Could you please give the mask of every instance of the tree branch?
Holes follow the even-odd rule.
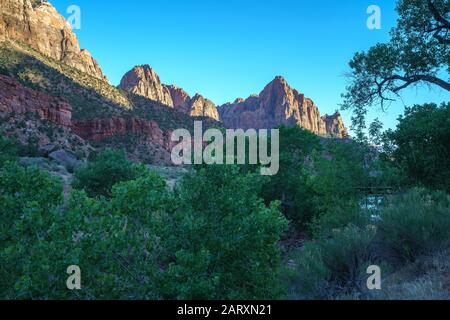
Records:
[[[439,43],[448,45],[449,43],[450,45],[450,39],[448,39],[440,35],[440,32],[444,30],[449,31],[450,31],[450,22],[442,15],[439,12],[431,0],[428,0],[428,7],[434,18],[440,25],[439,25],[428,32],[434,32],[434,33],[433,37],[437,39]]]
[[[406,83],[394,89],[393,92],[397,92],[401,90],[414,83],[421,81],[428,82],[436,85],[448,91],[450,91],[450,83],[445,81],[445,80],[432,76],[428,75],[423,75],[405,76],[395,75],[391,77],[386,80],[398,80],[403,81]]]
[[[409,76],[393,75],[393,76],[383,79],[383,81],[379,82],[375,80],[376,89],[369,94],[368,93],[368,98],[373,98],[373,96],[378,96],[381,100],[382,109],[384,110],[383,105],[384,101],[395,101],[392,99],[388,98],[383,95],[383,92],[390,91],[398,96],[398,92],[404,89],[413,84],[421,81],[431,83],[437,85],[445,90],[450,91],[450,83],[436,77],[428,75],[419,75]],[[403,81],[404,83],[391,89],[390,86],[396,81]]]
[[[433,0],[428,0],[428,6],[430,11],[433,15],[436,21],[442,24],[445,29],[450,30],[450,23],[444,16],[440,14],[436,7],[434,5],[432,1]]]

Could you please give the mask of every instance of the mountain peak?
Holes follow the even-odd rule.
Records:
[[[249,97],[245,100],[241,99],[237,99],[234,103],[225,105],[219,108],[219,113],[221,119],[227,127],[231,128],[252,129],[267,129],[275,127],[281,124],[288,125],[298,125],[318,135],[327,136],[343,137],[347,136],[347,131],[339,114],[332,116],[325,116],[321,117],[319,109],[311,99],[307,98],[296,90],[290,87],[285,78],[281,76],[276,76],[263,90],[259,95]]]
[[[209,117],[215,120],[219,120],[219,115],[213,102],[205,98],[201,95],[197,93],[192,99],[185,90],[174,85],[167,85],[162,83],[158,75],[147,63],[133,68],[124,75],[120,83],[119,88],[132,93],[143,96],[151,100],[159,102],[169,107],[174,108],[183,113],[193,116]]]
[[[49,2],[40,0],[1,0],[0,21],[0,42],[8,40],[18,43],[22,43],[57,61],[61,62],[97,78],[107,80],[100,67],[88,52],[81,50],[77,37],[65,20]]]
[[[173,107],[173,101],[169,89],[163,85],[157,73],[147,64],[136,66],[125,74],[121,80],[119,88],[135,94],[140,95],[152,100],[157,101],[168,106]]]
[[[287,84],[287,82],[285,78],[283,76],[279,75],[277,76],[276,76],[272,82],[275,82]]]

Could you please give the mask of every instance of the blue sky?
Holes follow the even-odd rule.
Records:
[[[150,64],[166,84],[176,84],[192,95],[198,92],[219,105],[260,91],[277,75],[285,76],[290,85],[314,100],[323,113],[333,113],[338,107],[347,81],[343,76],[348,69],[348,62],[355,52],[366,49],[378,42],[386,42],[389,38],[388,31],[396,24],[395,0],[156,0],[98,1],[86,0],[50,0],[63,15],[69,16],[66,12],[70,5],[78,5],[81,9],[81,29],[76,31],[82,47],[88,49],[99,62],[112,84],[117,85],[124,73],[139,64]],[[375,109],[370,113],[369,118],[379,117],[387,127],[394,127],[398,116],[404,111],[404,106],[416,103],[449,101],[450,95],[441,89],[409,89],[403,96],[403,100],[393,104],[385,114]],[[370,30],[366,27],[367,9],[373,3],[382,9],[382,30]],[[350,112],[343,112],[344,120],[350,125]]]

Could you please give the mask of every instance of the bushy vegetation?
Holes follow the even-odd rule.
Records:
[[[407,178],[410,185],[421,185],[430,188],[442,189],[450,193],[450,120],[450,102],[441,105],[431,104],[417,105],[406,109],[405,114],[399,120],[399,124],[395,131],[387,131],[386,138],[395,148],[389,154]]]
[[[286,297],[296,299],[367,299],[401,295],[395,289],[406,291],[404,286],[385,284],[390,290],[375,294],[366,288],[367,267],[374,264],[383,268],[383,278],[394,279],[395,270],[407,270],[409,265],[418,265],[424,255],[449,256],[444,253],[450,242],[450,199],[446,191],[411,188],[407,167],[392,155],[404,153],[401,143],[389,150],[387,143],[382,154],[370,146],[350,141],[322,140],[299,127],[280,127],[281,138],[279,175],[264,178],[254,166],[197,166],[186,174],[173,189],[167,186],[165,179],[143,166],[130,162],[123,151],[104,150],[74,173],[73,190],[64,200],[61,180],[34,167],[24,168],[16,163],[21,154],[21,147],[12,140],[0,138],[0,201],[2,216],[0,227],[0,256],[2,263],[0,274],[0,298],[45,299],[273,299]],[[361,188],[391,186],[396,181],[392,196],[382,196],[373,208],[364,205],[366,196]],[[68,276],[66,270],[69,265],[79,265],[82,272],[82,291],[69,291],[65,285]],[[433,281],[418,287],[439,296],[443,280]],[[406,117],[401,119],[397,131],[388,134],[393,137],[404,128]],[[405,140],[418,138],[414,132],[404,131]],[[424,270],[424,274],[436,275],[440,271]],[[295,245],[280,245],[287,239]],[[439,143],[440,139],[432,139],[430,143]],[[394,146],[395,140],[385,140]],[[429,184],[437,188],[442,184]]]
[[[290,293],[291,298],[304,299],[328,299],[340,294],[350,292],[357,289],[362,290],[366,282],[367,277],[366,272],[367,267],[375,262],[371,248],[375,234],[373,230],[369,227],[362,229],[351,224],[341,229],[334,230],[333,237],[323,238],[307,244],[303,249],[294,256],[296,264],[296,268],[291,275],[290,282],[292,285]]]
[[[361,218],[368,215],[361,209],[357,219],[350,219],[339,227],[335,224],[330,225],[331,230],[324,230],[327,225],[320,225],[323,229],[313,241],[296,254],[294,258],[297,264],[297,268],[292,274],[290,280],[294,285],[291,289],[291,293],[294,297],[323,299],[346,295],[353,295],[362,298],[371,296],[365,285],[367,278],[366,270],[369,265],[376,265],[383,266],[385,271],[392,270],[405,264],[414,262],[424,254],[438,253],[448,248],[450,237],[450,204],[448,196],[440,192],[432,192],[421,189],[414,189],[404,194],[393,196],[386,201],[380,209],[378,218],[369,220],[363,225]],[[336,219],[340,219],[340,212],[336,214]]]
[[[316,209],[313,197],[315,193],[312,187],[308,182],[307,164],[311,161],[311,156],[315,150],[322,150],[319,137],[300,127],[295,126],[289,127],[282,126],[278,128],[280,131],[280,149],[279,164],[280,166],[278,174],[271,177],[267,181],[262,189],[262,195],[267,203],[276,200],[282,201],[283,214],[299,229],[303,228],[312,218]]]
[[[110,197],[111,195],[112,187],[117,183],[136,179],[143,170],[143,167],[136,165],[132,162],[126,159],[126,152],[118,150],[106,149],[96,156],[94,160],[90,162],[86,165],[76,170],[74,177],[73,188],[85,190],[88,195],[92,197],[97,197],[101,196]]]
[[[283,291],[279,281],[281,266],[280,250],[277,244],[288,223],[279,211],[277,202],[266,207],[258,195],[258,185],[253,183],[257,177],[251,174],[243,175],[237,167],[209,167],[201,169],[195,174],[187,176],[174,193],[168,189],[164,180],[155,173],[143,172],[132,180],[115,183],[109,197],[91,198],[83,191],[74,190],[65,206],[63,202],[62,184],[59,180],[35,168],[24,168],[13,162],[5,162],[0,171],[0,199],[2,213],[0,251],[2,266],[0,273],[0,297],[4,299],[244,299],[264,299],[281,297]],[[71,265],[79,265],[82,271],[83,291],[71,291],[64,287],[67,279],[66,268]],[[108,151],[93,161],[98,166],[100,161],[108,162],[119,154]],[[121,161],[122,165],[129,169],[128,163]]]
[[[450,197],[444,193],[440,192],[435,192],[431,193],[421,189],[413,189],[409,193],[389,199],[380,213],[380,220],[377,225],[380,238],[381,246],[386,246],[388,251],[393,259],[397,259],[401,261],[414,261],[416,257],[423,255],[434,250],[445,249],[450,245]]]

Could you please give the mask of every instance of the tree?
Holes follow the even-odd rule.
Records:
[[[314,150],[321,150],[320,140],[317,136],[306,130],[298,126],[279,126],[280,134],[280,169],[277,175],[271,177],[262,189],[262,195],[267,203],[277,200],[281,201],[283,213],[293,224],[297,229],[301,230],[311,219],[314,214],[314,210],[311,204],[312,192],[313,192],[307,184],[307,174],[305,169],[309,161]]]
[[[0,272],[0,299],[32,299],[36,295],[43,298],[53,295],[49,289],[53,287],[61,277],[53,277],[48,275],[57,274],[60,259],[54,259],[45,253],[53,252],[55,256],[65,251],[65,243],[63,238],[49,242],[49,235],[53,229],[61,220],[61,214],[56,209],[62,202],[62,183],[56,178],[33,167],[24,168],[15,163],[10,162],[0,169],[0,259],[1,263]],[[60,275],[64,276],[63,270]]]
[[[5,162],[16,160],[17,157],[19,153],[19,149],[16,142],[15,142],[0,135],[0,168]]]
[[[445,103],[440,106],[432,104],[417,105],[406,109],[405,114],[399,118],[399,123],[396,130],[388,133],[388,137],[395,147],[392,152],[392,156],[394,161],[407,176],[411,184],[417,185],[417,184],[433,188],[440,188],[450,191],[450,113],[450,103]]]
[[[63,205],[61,181],[35,168],[24,168],[10,163],[0,169],[0,262],[0,299],[242,299],[278,299],[282,293],[279,283],[280,251],[277,243],[287,224],[275,203],[267,207],[258,196],[260,175],[243,174],[238,166],[208,166],[187,177],[175,193],[168,190],[165,181],[154,173],[147,172],[134,180],[117,183],[111,190],[111,198],[89,198],[84,191],[74,190],[67,204]],[[71,291],[66,288],[67,268],[70,264],[79,266],[82,273],[82,291]]]
[[[95,159],[76,171],[74,176],[73,187],[77,189],[84,189],[90,197],[97,197],[101,196],[110,197],[112,188],[116,184],[123,181],[127,181],[135,179],[143,172],[143,168],[134,164],[126,159],[126,155],[124,151],[120,151],[108,149],[98,155]]]
[[[258,195],[264,178],[257,174],[242,174],[238,166],[222,166],[218,165],[201,167],[196,173],[185,178],[177,192],[179,201],[176,218],[176,227],[174,234],[178,235],[178,249],[175,254],[175,262],[169,266],[167,283],[171,283],[173,292],[168,298],[195,299],[275,299],[281,297],[281,289],[279,285],[280,259],[280,250],[277,244],[287,227],[287,221],[279,211],[277,202],[266,207]]]
[[[382,135],[383,135],[382,131],[383,127],[383,124],[377,117],[371,124],[369,127],[369,139],[370,143],[376,146],[377,146],[381,145],[382,141]]]
[[[324,153],[315,153],[313,157],[313,165],[309,170],[307,185],[313,190],[313,201],[318,212],[316,215],[330,211],[334,211],[339,207],[346,206],[350,203],[359,200],[361,195],[357,188],[370,186],[371,182],[370,175],[373,163],[373,159],[368,156],[371,154],[366,146],[350,141],[328,141],[324,148]]]
[[[415,85],[425,84],[439,87],[450,92],[450,83],[447,77],[450,70],[450,0],[399,0],[397,7],[399,18],[396,26],[391,32],[391,39],[389,43],[377,44],[366,52],[356,53],[350,64],[351,71],[348,76],[350,82],[345,93],[343,105],[343,109],[352,109],[356,112],[353,121],[356,126],[364,125],[362,118],[366,115],[364,110],[373,105],[379,104],[384,110],[386,102],[395,100],[403,89]]]

